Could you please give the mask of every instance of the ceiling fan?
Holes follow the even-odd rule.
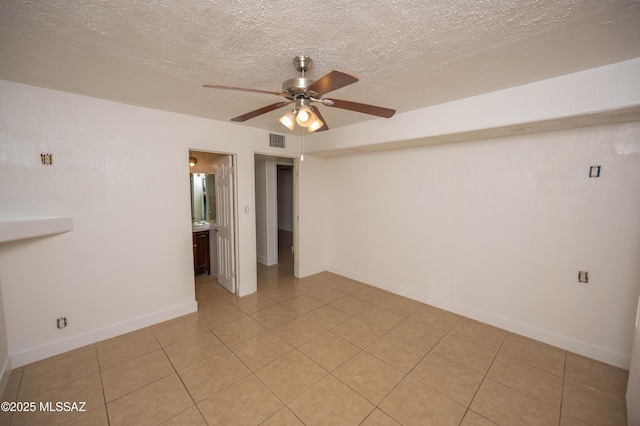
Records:
[[[312,61],[309,56],[296,56],[293,61],[296,70],[301,73],[300,77],[287,80],[282,84],[282,92],[213,84],[206,84],[202,87],[243,91],[277,95],[287,99],[232,118],[231,121],[242,122],[294,103],[294,108],[278,120],[292,131],[296,123],[302,127],[306,127],[309,132],[328,130],[328,126],[325,122],[319,110],[313,103],[320,103],[326,106],[354,111],[386,118],[390,118],[395,114],[395,110],[377,106],[332,98],[322,98],[325,94],[359,81],[357,77],[338,70],[332,71],[315,81],[305,77],[305,73],[310,68]]]

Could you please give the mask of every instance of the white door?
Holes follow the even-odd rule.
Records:
[[[216,189],[216,213],[217,225],[219,229],[217,234],[218,274],[218,282],[231,292],[235,294],[235,260],[234,231],[233,168],[231,162],[233,157],[229,156],[227,161],[218,163],[217,167],[215,183]]]

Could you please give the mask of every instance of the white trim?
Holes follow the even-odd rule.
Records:
[[[319,266],[308,268],[303,270],[299,278],[303,278],[323,272],[327,271],[331,271],[325,265],[321,265]]]
[[[257,261],[262,264],[266,266],[272,266],[278,264],[278,259],[277,257],[273,258],[273,257],[262,256],[258,255],[257,257]]]
[[[153,325],[197,311],[197,302],[193,301],[179,306],[122,322],[106,327],[71,337],[24,350],[10,355],[11,364],[15,368],[94,343]]]

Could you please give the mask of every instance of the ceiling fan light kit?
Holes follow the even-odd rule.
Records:
[[[218,84],[205,84],[204,87],[244,91],[276,95],[284,97],[288,100],[266,106],[231,119],[231,121],[242,122],[294,103],[294,108],[278,119],[284,126],[293,131],[296,125],[307,128],[308,132],[323,131],[329,129],[318,108],[311,103],[316,102],[326,106],[354,111],[386,118],[390,118],[395,114],[395,110],[377,106],[342,100],[323,98],[323,95],[358,81],[357,77],[338,70],[334,70],[315,81],[304,77],[312,62],[309,56],[297,56],[293,61],[294,65],[301,76],[287,80],[283,83],[281,92],[222,85]]]

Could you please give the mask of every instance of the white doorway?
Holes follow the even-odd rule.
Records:
[[[192,231],[201,230],[204,223],[209,225],[208,253],[210,270],[216,281],[234,295],[237,291],[237,229],[236,188],[235,169],[236,159],[234,154],[228,154],[189,150],[191,182],[194,182],[194,176],[198,175],[201,181],[207,182],[203,194],[198,197],[194,196],[194,189],[191,190],[192,214]],[[202,208],[193,204],[198,200],[206,200]],[[194,269],[196,261],[196,253],[194,248]]]
[[[297,198],[296,194],[297,186],[296,159],[263,155],[255,155],[256,235],[256,253],[259,267],[267,267],[280,275],[284,274],[294,276],[298,276],[297,229]]]

